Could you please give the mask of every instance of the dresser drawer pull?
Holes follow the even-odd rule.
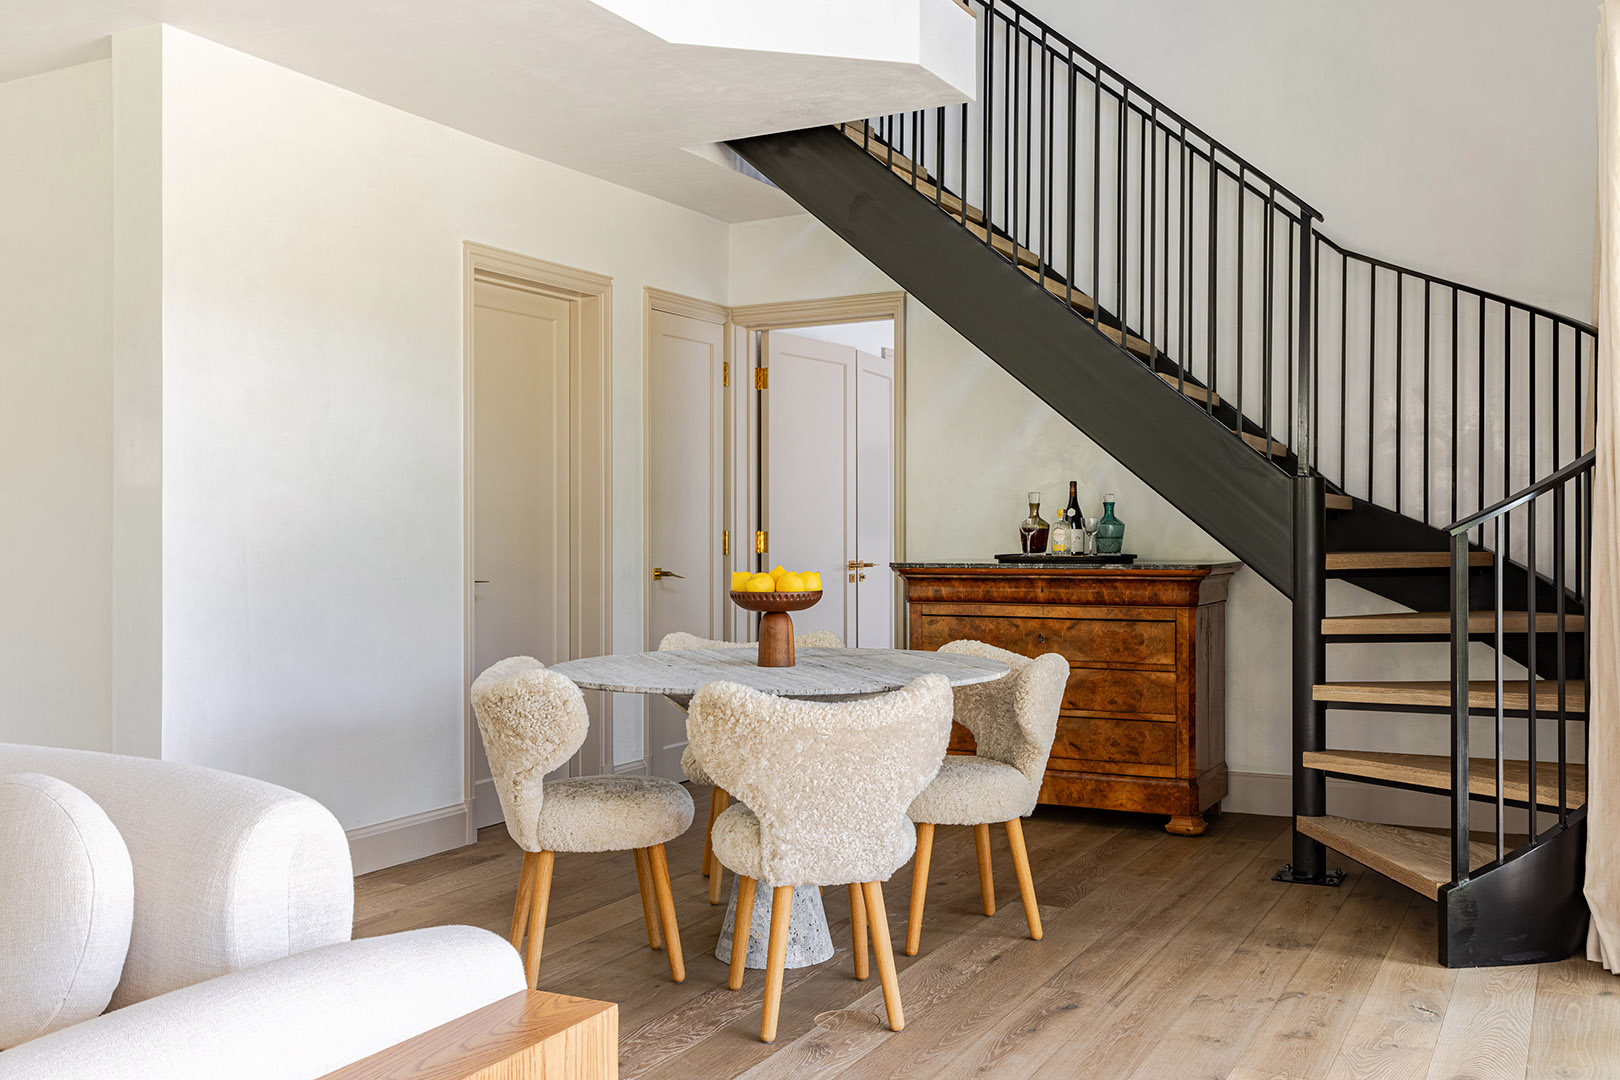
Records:
[[[1037,633],[1036,638],[1037,644],[1044,644],[1046,641],[1046,637],[1044,633]]]

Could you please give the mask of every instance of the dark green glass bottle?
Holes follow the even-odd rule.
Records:
[[[1104,515],[1098,522],[1096,532],[1096,547],[1098,554],[1121,554],[1125,524],[1115,516],[1114,510],[1116,497],[1114,493],[1107,493],[1104,498]]]

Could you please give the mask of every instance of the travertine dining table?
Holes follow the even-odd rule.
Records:
[[[864,697],[899,689],[917,678],[930,673],[944,674],[954,687],[993,681],[1009,673],[1007,664],[987,658],[929,651],[833,648],[799,648],[794,667],[759,667],[754,647],[621,653],[564,662],[550,668],[584,688],[613,692],[665,695],[683,709],[701,686],[720,681],[736,682],[766,693],[800,699],[843,700]],[[794,892],[786,965],[795,968],[823,962],[833,956],[833,946],[818,886],[799,886]],[[764,969],[771,905],[755,904],[749,938],[746,967]],[[730,900],[715,955],[723,963],[730,962],[737,897],[735,874]]]

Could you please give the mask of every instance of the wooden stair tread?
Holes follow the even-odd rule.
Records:
[[[1447,834],[1325,815],[1318,817],[1300,817],[1295,820],[1298,831],[1430,899],[1438,899],[1439,889],[1451,880],[1451,840]],[[1472,840],[1469,845],[1471,869],[1476,869],[1494,860],[1494,845]]]
[[[1443,710],[1452,708],[1450,681],[1380,681],[1376,682],[1326,682],[1314,686],[1313,697],[1316,701],[1377,705],[1396,705],[1430,707]],[[1528,681],[1504,682],[1503,701],[1508,710],[1521,712],[1529,711]],[[1469,683],[1469,702],[1471,707],[1489,709],[1495,706],[1495,682],[1490,680],[1476,680]],[[1557,716],[1557,681],[1544,679],[1537,682],[1537,714]],[[1583,680],[1567,680],[1565,695],[1566,713],[1585,713],[1585,684]]]
[[[1179,384],[1177,375],[1167,372],[1157,372],[1158,376],[1171,386],[1176,388],[1185,396],[1196,401],[1203,402],[1208,401],[1213,395],[1213,403],[1219,405],[1221,400],[1218,394],[1211,395],[1208,389],[1189,382]]]
[[[1445,551],[1372,551],[1368,552],[1330,552],[1325,557],[1326,570],[1398,569],[1448,568],[1450,564],[1450,553]],[[1469,566],[1488,566],[1492,564],[1493,555],[1486,551],[1472,551],[1469,556]]]
[[[1243,432],[1242,437],[1245,442],[1253,448],[1262,453],[1268,453],[1274,457],[1286,457],[1288,453],[1286,445],[1275,439],[1268,440],[1264,437],[1247,432]]]
[[[1423,755],[1372,751],[1326,750],[1304,752],[1301,756],[1303,766],[1337,774],[1381,780],[1443,792],[1452,791],[1451,759],[1444,755]],[[1469,792],[1474,795],[1494,798],[1497,793],[1494,758],[1471,758],[1469,773]],[[1528,762],[1520,760],[1504,761],[1504,791],[1507,801],[1529,802]],[[1540,761],[1537,772],[1537,803],[1544,807],[1556,807],[1558,802],[1558,780],[1556,763]],[[1569,764],[1567,797],[1570,809],[1582,806],[1585,800],[1585,765]]]
[[[1339,636],[1378,635],[1450,636],[1451,628],[1450,612],[1405,612],[1399,613],[1335,616],[1324,618],[1321,623],[1322,634]],[[1470,634],[1486,634],[1495,632],[1495,613],[1491,611],[1474,611],[1469,613],[1468,630]],[[1503,612],[1504,633],[1527,634],[1529,627],[1529,613],[1525,611]],[[1558,617],[1554,612],[1538,612],[1536,622],[1538,633],[1555,633],[1558,628]],[[1565,629],[1571,632],[1583,631],[1585,627],[1584,617],[1579,615],[1565,615]]]
[[[1329,492],[1324,495],[1324,508],[1332,510],[1348,510],[1354,507],[1355,501],[1351,496]]]
[[[914,174],[921,179],[933,180],[931,176],[923,166],[917,165],[909,158],[895,151],[874,132],[868,141],[867,132],[870,125],[864,121],[850,121],[841,125],[844,134],[859,145],[865,146],[872,155],[902,173],[909,179]]]

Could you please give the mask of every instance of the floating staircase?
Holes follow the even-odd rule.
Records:
[[[1585,601],[1589,591],[1592,454],[1581,454],[1581,422],[1597,331],[1578,320],[1353,251],[1324,235],[1312,206],[1060,33],[1007,0],[966,0],[979,21],[981,88],[973,103],[733,141],[731,148],[1292,600],[1295,841],[1282,881],[1334,885],[1330,847],[1439,903],[1439,958],[1451,966],[1538,962],[1566,957],[1583,941]],[[1433,793],[1449,804],[1449,831],[1328,815],[1326,777]],[[1421,681],[1329,680],[1328,650],[1346,645],[1435,648],[1433,678]],[[1344,709],[1393,714],[1378,749],[1331,745],[1326,715]],[[1326,611],[1326,580],[1336,577],[1407,609],[1387,614]],[[1450,746],[1447,754],[1405,752],[1412,739]]]

